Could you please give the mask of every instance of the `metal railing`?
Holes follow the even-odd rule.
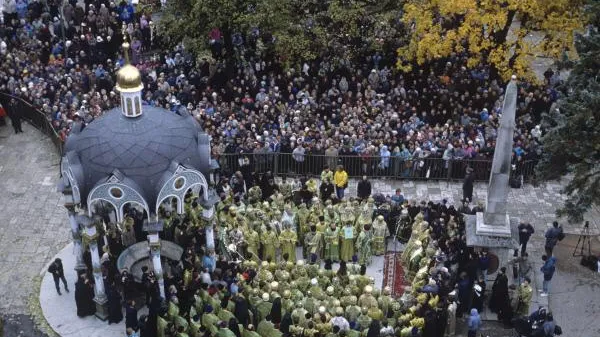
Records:
[[[416,180],[459,180],[464,178],[467,166],[472,168],[476,181],[488,181],[492,165],[492,159],[457,159],[447,160],[437,157],[418,158],[406,160],[399,157],[392,157],[384,158],[377,156],[343,155],[332,157],[323,155],[307,154],[300,158],[290,153],[271,153],[265,154],[247,153],[222,154],[214,158],[218,165],[221,173],[230,174],[236,171],[241,171],[246,174],[253,172],[262,173],[270,171],[275,175],[298,176],[319,176],[326,165],[334,170],[338,165],[342,165],[350,177],[360,177],[365,175],[371,178],[407,179]],[[529,160],[521,162],[515,165],[515,170],[510,174],[522,175],[524,181],[531,181],[534,177],[534,169],[537,162]]]
[[[21,98],[6,93],[0,92],[0,102],[5,110],[13,108],[20,113],[21,118],[26,121],[46,135],[51,139],[55,146],[59,156],[62,156],[63,150],[63,141],[54,128],[51,122],[43,112],[37,109],[32,105]],[[10,102],[12,98],[15,100],[12,107]]]

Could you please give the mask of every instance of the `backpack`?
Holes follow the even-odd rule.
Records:
[[[559,241],[562,241],[565,237],[565,235],[561,227],[561,229],[557,237]]]
[[[557,335],[562,335],[563,331],[562,333],[562,329],[559,325],[555,325],[554,334]]]

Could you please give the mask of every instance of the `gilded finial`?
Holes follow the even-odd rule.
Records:
[[[124,55],[125,59],[125,64],[130,64],[129,53],[130,44],[128,42],[124,42],[122,45]]]

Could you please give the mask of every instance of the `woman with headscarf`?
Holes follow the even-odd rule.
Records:
[[[246,328],[250,322],[249,313],[249,305],[247,300],[242,296],[236,296],[235,301],[234,315],[238,321],[242,326]]]
[[[281,299],[282,298],[279,297],[275,298],[272,304],[272,306],[270,314],[270,320],[277,328],[279,325],[282,321],[282,308]]]
[[[380,336],[381,326],[379,320],[372,320],[367,333],[367,337],[378,337]]]

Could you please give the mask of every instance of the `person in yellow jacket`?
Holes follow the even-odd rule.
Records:
[[[336,194],[339,200],[342,200],[344,196],[344,192],[347,187],[348,183],[348,175],[343,166],[339,165],[336,170],[336,171],[334,175],[334,182],[336,189]]]

